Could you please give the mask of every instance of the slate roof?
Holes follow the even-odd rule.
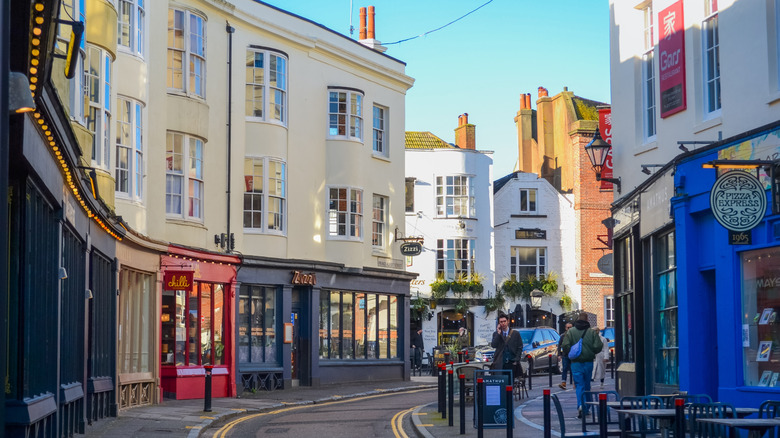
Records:
[[[493,190],[494,194],[498,192],[506,183],[513,179],[518,175],[525,172],[516,171],[509,174],[494,181],[493,186]]]
[[[446,142],[428,131],[421,132],[417,131],[405,131],[405,149],[427,149],[450,148],[457,148],[457,147]]]

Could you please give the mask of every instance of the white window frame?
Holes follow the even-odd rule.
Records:
[[[436,217],[461,218],[472,218],[476,216],[474,191],[473,185],[475,178],[471,175],[441,175],[435,177]],[[461,214],[456,214],[457,209]]]
[[[207,20],[205,16],[192,11],[183,9],[169,8],[168,13],[168,38],[166,83],[168,92],[181,93],[191,97],[206,98],[206,61],[207,57],[206,48],[206,27]],[[177,52],[181,57],[181,68],[177,69],[172,63]],[[198,28],[192,29],[193,20],[200,21],[199,25],[202,30],[202,34],[197,33]],[[181,14],[182,19],[181,28],[177,27],[177,14]],[[199,71],[192,71],[191,66],[194,62],[200,65]],[[181,73],[180,86],[176,83],[177,71]],[[193,46],[193,38],[201,43]],[[177,31],[181,33],[180,37],[176,37]],[[174,45],[170,46],[171,41]]]
[[[245,114],[247,121],[263,121],[280,124],[286,127],[287,121],[288,59],[287,55],[282,52],[250,46],[247,50],[246,59],[246,78],[258,78],[253,70],[258,69],[262,72],[261,83],[247,80],[245,89],[246,93],[245,100]],[[255,107],[255,90],[259,90],[261,94],[259,98],[261,109],[261,115],[250,113],[250,109]],[[256,66],[256,55],[262,55],[262,65]],[[250,54],[252,58],[252,64],[250,67]]]
[[[548,273],[547,265],[548,259],[546,247],[536,247],[512,246],[510,249],[510,276],[519,281],[524,281],[526,277],[518,277],[518,273],[520,266],[525,268],[534,267],[536,277],[541,278]],[[519,264],[517,252],[520,250],[535,250],[535,260],[533,265],[529,264]]]
[[[721,111],[721,91],[719,57],[719,34],[718,19],[717,0],[705,0],[705,17],[701,24],[702,40],[702,65],[703,87],[703,112],[706,119],[708,119],[719,116]],[[712,29],[711,34],[712,38],[710,38],[710,29]]]
[[[93,134],[92,155],[92,163],[94,167],[109,170],[111,165],[111,151],[113,143],[111,136],[111,72],[112,60],[109,52],[97,46],[87,44],[86,49],[87,56],[84,64],[85,72],[85,95],[84,99],[85,119],[87,130]],[[91,62],[97,57],[96,63]]]
[[[521,214],[535,214],[539,211],[538,208],[538,190],[529,188],[520,188],[519,191],[519,206]],[[530,198],[534,198],[531,202]],[[525,195],[525,203],[524,200],[524,193]]]
[[[344,240],[363,241],[363,189],[347,186],[329,186],[327,193],[328,238],[335,240]],[[344,228],[344,234],[339,230],[340,220],[341,218]],[[345,197],[343,199],[339,195],[335,198],[331,197],[334,193],[340,195],[342,190]],[[336,207],[333,210],[334,202]]]
[[[437,239],[436,266],[436,274],[437,278],[442,277],[447,281],[451,281],[461,278],[468,278],[475,273],[476,261],[476,239],[462,238],[452,238],[448,239]]]
[[[166,217],[170,219],[179,219],[203,222],[205,208],[204,201],[205,185],[204,170],[205,141],[200,138],[191,135],[173,131],[167,131],[166,139]],[[181,151],[176,151],[172,142],[177,136],[181,136]],[[172,190],[172,185],[174,181],[180,181],[178,192]],[[178,201],[178,211],[172,210],[174,196]],[[190,204],[194,204],[197,209],[192,215]],[[181,169],[175,169],[177,155]],[[198,165],[200,170],[200,175],[198,175]],[[192,189],[200,187],[197,191]]]
[[[374,103],[372,115],[373,122],[372,149],[374,155],[386,158],[389,156],[389,144],[387,136],[388,120],[389,111],[388,108]]]
[[[332,139],[342,139],[363,142],[363,117],[364,95],[362,91],[354,89],[335,87],[328,87],[328,133],[327,138]]]
[[[657,106],[656,93],[655,56],[654,58],[655,42],[653,13],[652,4],[643,9],[644,19],[644,52],[641,59],[642,85],[642,108],[643,138],[646,143],[655,140],[657,132],[657,117],[656,110]]]
[[[389,210],[389,198],[385,196],[374,194],[373,196],[372,219],[372,245],[374,249],[381,250],[385,250],[387,246],[388,231],[388,221],[387,221]]]
[[[286,162],[274,157],[246,156],[244,162],[244,178],[245,182],[244,189],[243,217],[242,222],[245,233],[256,233],[285,235],[287,227],[286,169]],[[268,218],[271,213],[277,219],[273,222],[279,226],[271,227]],[[277,203],[279,211],[271,212],[270,207],[272,203]],[[260,191],[254,191],[258,178],[261,185]],[[259,206],[253,204],[247,209],[247,200],[251,202],[260,202]],[[275,174],[271,175],[272,162],[276,168]],[[251,220],[247,227],[247,214]],[[254,218],[259,218],[259,224],[255,223]],[[256,171],[260,164],[260,172]]]
[[[69,80],[69,113],[71,120],[85,126],[86,124],[84,108],[86,96],[85,92],[86,88],[85,71],[86,49],[85,39],[82,38],[80,46],[76,53],[78,57],[75,67],[75,73],[72,79]],[[77,21],[85,22],[85,0],[63,0],[60,4],[60,17],[65,17],[72,18]],[[63,53],[67,53],[67,48],[70,40],[72,29],[70,25],[65,23],[58,23],[58,30],[56,46]]]
[[[124,96],[117,96],[116,119],[116,135],[115,190],[117,197],[132,199],[138,201],[143,201],[144,155],[144,106],[139,102]],[[123,166],[121,161],[122,153],[126,154],[127,161]],[[130,112],[124,111],[129,106]]]
[[[146,39],[145,34],[145,17],[144,0],[119,0],[117,12],[118,14],[117,43],[119,48],[143,59],[145,51],[145,43]],[[128,8],[129,12],[127,17],[128,21],[123,21],[123,9]],[[123,28],[127,28],[127,45],[123,40]]]
[[[615,307],[614,309],[615,300],[613,295],[604,297],[604,328],[610,328],[615,327],[614,322],[615,324]]]

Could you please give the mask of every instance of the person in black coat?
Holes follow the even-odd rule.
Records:
[[[418,329],[418,330],[412,333],[411,342],[411,346],[414,351],[414,363],[416,369],[420,369],[422,364],[422,357],[424,350],[424,341],[422,335],[422,329]]]
[[[518,332],[509,328],[507,315],[502,312],[498,317],[498,326],[496,332],[493,333],[493,337],[490,345],[495,348],[495,352],[491,366],[492,369],[497,369],[514,370],[522,358],[523,346],[522,338]]]

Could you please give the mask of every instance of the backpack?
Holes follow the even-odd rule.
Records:
[[[584,336],[588,329],[584,329],[581,338],[572,346],[568,354],[568,358],[571,360],[575,359],[579,357],[582,351],[582,345]]]

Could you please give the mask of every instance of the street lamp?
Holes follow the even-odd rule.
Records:
[[[596,174],[596,180],[609,182],[614,184],[617,188],[618,193],[621,193],[621,182],[620,178],[602,178],[601,173],[611,147],[612,146],[601,138],[599,131],[597,127],[593,138],[584,148],[588,156],[592,166]]]
[[[534,289],[530,294],[531,307],[534,309],[538,309],[541,307],[542,303],[542,299],[544,295],[544,293],[538,289]]]

